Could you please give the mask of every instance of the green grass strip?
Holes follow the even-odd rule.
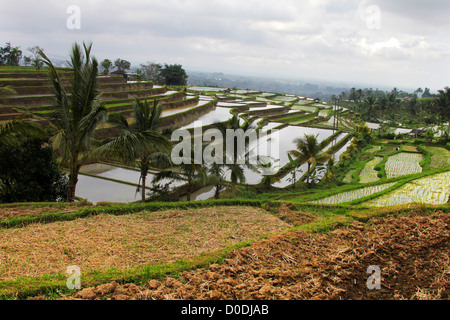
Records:
[[[211,252],[202,254],[196,257],[189,259],[179,259],[171,263],[151,265],[140,268],[97,270],[81,274],[81,282],[82,288],[91,287],[110,282],[115,281],[119,283],[128,283],[143,284],[152,279],[161,279],[167,276],[178,277],[182,272],[205,267],[215,263],[222,263],[226,256],[233,250],[248,246],[253,242],[264,237],[245,241]],[[66,283],[69,275],[59,273],[54,275],[48,275],[37,277],[30,277],[0,282],[0,300],[25,299],[29,297],[41,295],[49,297],[55,297],[72,294],[76,291],[68,289]]]
[[[102,214],[119,215],[123,215],[130,214],[142,211],[148,211],[153,212],[162,210],[179,209],[189,209],[202,208],[216,206],[245,206],[262,207],[262,203],[260,200],[242,199],[223,199],[219,200],[211,200],[184,202],[159,202],[141,203],[119,204],[101,207],[98,206],[94,208],[86,208],[67,213],[46,213],[41,215],[25,216],[8,218],[0,220],[0,228],[6,229],[9,228],[18,228],[26,226],[33,223],[50,223],[60,221],[71,221],[76,219],[90,217]]]

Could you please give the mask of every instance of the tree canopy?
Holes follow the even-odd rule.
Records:
[[[0,47],[0,66],[6,65],[7,66],[19,66],[20,61],[22,58],[22,54],[23,54],[19,47],[12,47],[10,43],[8,41],[4,47]]]
[[[60,171],[58,162],[52,148],[48,145],[44,145],[45,140],[34,139],[30,139],[18,144],[13,145],[0,142],[0,202],[42,202],[61,201],[66,199],[67,191],[67,179],[62,171]]]
[[[185,71],[180,64],[171,64],[173,65],[164,64],[164,67],[160,70],[160,74],[163,78],[166,85],[168,85],[183,86],[187,84],[187,81],[188,77]]]

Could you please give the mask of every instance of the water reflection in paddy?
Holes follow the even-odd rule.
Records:
[[[275,162],[277,168],[281,168],[289,162],[287,152],[296,148],[294,140],[307,134],[317,134],[320,142],[333,134],[333,130],[310,128],[295,126],[288,126],[279,130],[275,130],[275,134],[259,136],[259,139],[250,146],[250,149],[254,151],[254,155],[270,155],[270,148],[277,148],[275,154],[281,160]],[[117,202],[131,202],[140,200],[141,193],[136,193],[136,186],[132,186],[116,182],[84,175],[80,175],[76,194],[78,197],[85,198],[94,203],[102,201]],[[140,171],[102,164],[95,164],[82,167],[82,172],[94,174],[100,177],[123,181],[135,184],[139,184]],[[260,173],[254,171],[248,168],[244,168],[244,173],[246,177],[246,184],[253,185],[260,183],[263,177]],[[194,199],[201,200],[209,198],[213,196],[213,187],[201,191]],[[274,186],[281,187],[289,186],[291,175],[290,173],[279,182],[274,184]],[[271,122],[264,126],[262,131],[265,132],[280,125],[281,123]],[[218,107],[215,111],[215,116],[226,110],[228,112],[227,116],[219,120],[229,119],[229,108],[223,108],[217,112]],[[147,176],[147,185],[150,185],[156,175],[150,171]],[[175,187],[183,185],[184,181],[173,181],[170,187]],[[347,145],[335,154],[338,160],[341,155],[346,150]],[[297,176],[297,180],[307,170],[302,166]],[[171,182],[171,180],[167,179],[160,182],[161,185]],[[226,175],[226,179],[231,180],[229,171]],[[340,135],[337,140],[341,139],[346,135]],[[207,118],[212,120],[212,117]]]
[[[202,126],[206,126],[212,124],[216,122],[222,122],[227,120],[231,118],[231,112],[230,114],[231,109],[230,108],[222,107],[215,107],[215,109],[202,116],[201,116],[194,121],[199,122],[201,122]],[[187,129],[194,128],[194,123],[196,122],[194,122],[190,124],[180,128],[181,129]]]
[[[104,202],[120,202],[127,203],[140,200],[140,193],[136,193],[136,187],[124,184],[93,177],[80,174],[78,180],[76,191],[76,196],[85,199],[93,203]]]
[[[141,193],[136,193],[137,186],[133,186],[117,182],[80,174],[77,186],[76,195],[93,203],[104,201],[113,202],[128,202],[139,201],[141,198]],[[118,180],[139,185],[140,173],[138,170],[128,169],[105,164],[92,164],[90,165],[83,166],[81,172],[93,174],[103,178]],[[171,182],[171,189],[185,184],[183,181],[174,181],[167,179],[163,179],[158,184],[163,185]],[[155,173],[148,172],[146,185],[150,186],[155,177]]]

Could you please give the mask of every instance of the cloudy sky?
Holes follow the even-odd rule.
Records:
[[[87,1],[45,0],[0,0],[0,46],[8,41],[24,50],[35,45],[41,46],[49,56],[67,58],[74,42],[93,42],[93,52],[98,60],[123,58],[135,65],[146,62],[179,63],[187,70],[221,72],[242,75],[256,75],[304,80],[321,79],[339,83],[366,84],[376,87],[396,87],[404,89],[429,87],[434,91],[450,85],[450,1],[446,0],[341,0],[126,0],[91,0]],[[71,6],[78,6],[79,12],[69,10]]]

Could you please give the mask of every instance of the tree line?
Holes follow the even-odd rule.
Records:
[[[186,86],[188,77],[186,72],[183,68],[181,64],[164,64],[147,62],[141,65],[136,71],[139,80],[147,80],[159,85],[178,86]],[[44,61],[39,53],[45,50],[38,46],[34,46],[27,49],[30,54],[26,56],[19,46],[12,46],[10,42],[7,42],[4,47],[0,47],[0,66],[20,66],[21,64],[25,66],[33,66],[38,70],[43,67]],[[102,74],[107,75],[112,72],[119,75],[125,75],[131,68],[131,62],[122,58],[118,58],[113,61],[106,58],[100,64]]]
[[[188,77],[181,64],[163,64],[146,62],[148,63],[143,64],[136,70],[137,78],[141,80],[151,81],[156,84],[160,85],[179,86],[186,86]],[[131,64],[129,61],[118,58],[113,62],[109,59],[105,59],[101,62],[102,72],[104,75],[110,74],[111,69],[114,67],[118,70],[114,72],[121,75],[125,75],[127,70],[130,70]]]
[[[429,88],[419,88],[412,93],[410,93],[394,88],[389,92],[379,90],[351,88],[353,89],[344,92],[339,96],[332,96],[332,102],[338,102],[341,106],[345,106],[359,113],[361,117],[364,121],[380,123],[390,123],[392,126],[396,126],[400,123],[404,125],[424,127],[425,126],[436,125],[441,126],[450,121],[450,89],[447,87],[432,95]],[[450,130],[450,124],[447,129]]]

